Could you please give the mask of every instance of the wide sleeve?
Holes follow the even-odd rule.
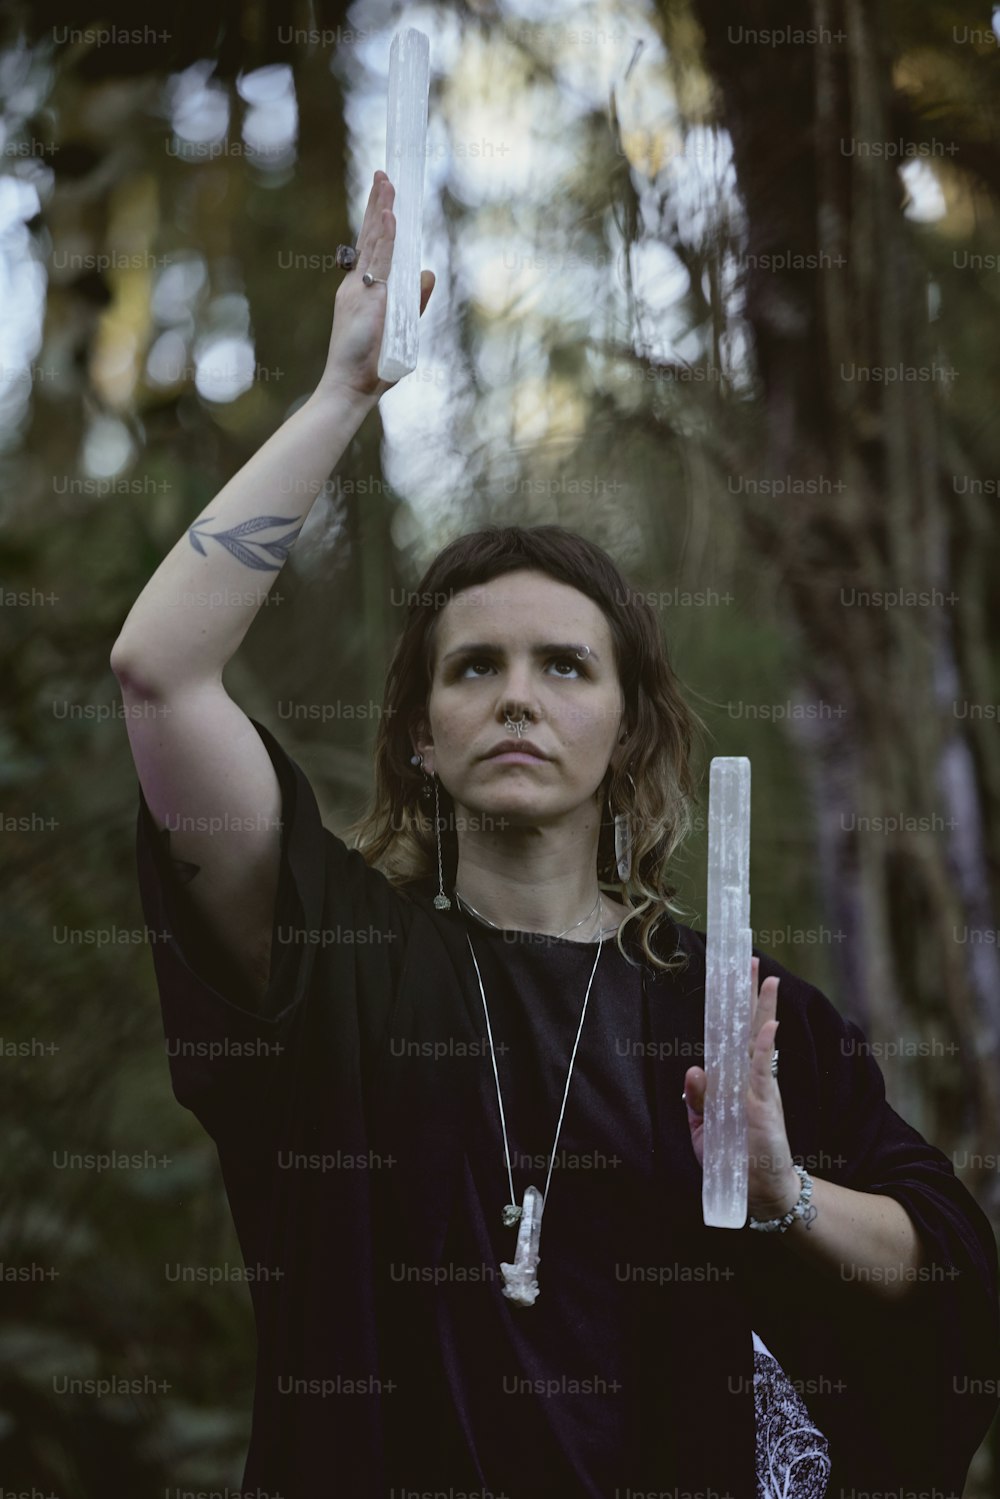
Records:
[[[848,1157],[843,1185],[895,1198],[909,1214],[923,1243],[924,1262],[916,1273],[908,1303],[910,1336],[902,1344],[901,1353],[912,1352],[915,1401],[931,1443],[968,1452],[969,1460],[988,1429],[997,1409],[997,1379],[1000,1339],[997,1244],[988,1218],[956,1174],[951,1160],[898,1114],[887,1101],[883,1075],[862,1028],[839,1015],[827,1001],[815,1016],[818,1035],[825,1021],[833,1031],[822,1047],[828,1062],[823,1095],[826,1129],[833,1144]]]
[[[269,982],[262,999],[253,998],[239,970],[221,951],[190,901],[170,857],[168,832],[158,830],[140,787],[136,846],[140,899],[149,931],[173,1091],[179,1103],[193,1111],[218,1144],[239,1140],[242,1149],[269,1148],[307,1070],[314,1065],[317,1042],[335,1053],[331,1066],[350,1066],[343,1053],[357,1054],[366,1025],[377,1034],[376,1005],[390,1003],[407,924],[406,904],[385,878],[323,825],[315,796],[305,773],[264,726],[251,719],[272,761],[282,791],[280,861],[273,924]],[[382,964],[373,955],[365,960],[370,1012],[359,1021],[361,938],[376,928],[384,935]],[[307,1014],[325,1005],[328,1015]]]
[[[997,1410],[997,1371],[1000,1340],[997,1246],[990,1222],[956,1174],[951,1160],[898,1114],[887,1100],[884,1077],[861,1026],[842,1016],[823,993],[772,963],[761,967],[761,979],[776,971],[791,984],[789,1015],[793,1057],[801,1046],[803,1075],[817,1079],[815,1160],[804,1163],[819,1176],[853,1190],[892,1197],[904,1207],[920,1235],[925,1261],[915,1272],[903,1266],[885,1267],[881,1278],[908,1285],[908,1297],[892,1307],[872,1296],[871,1284],[860,1284],[864,1271],[849,1261],[840,1267],[841,1284],[827,1304],[828,1314],[840,1320],[841,1348],[846,1350],[841,1372],[884,1437],[889,1473],[910,1473],[961,1489],[963,1477]]]

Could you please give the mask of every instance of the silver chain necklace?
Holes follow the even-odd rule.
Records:
[[[454,892],[458,901],[481,920],[496,930],[512,930],[508,928],[504,928],[483,915],[455,889]],[[552,936],[560,939],[564,937],[566,933],[573,930],[591,917],[597,909],[601,899],[601,891],[599,890],[593,907],[579,921],[558,934],[536,934],[546,936]],[[603,935],[604,928],[600,928]]]
[[[532,1306],[540,1293],[536,1274],[539,1258],[542,1213],[546,1202],[573,1069],[594,976],[603,948],[603,941],[598,944],[571,1056],[543,1194],[532,1184],[526,1188],[521,1206],[516,1205],[512,1174],[508,1139],[489,1013],[481,973],[468,931],[467,938],[475,967],[483,1003],[497,1093],[510,1191],[510,1203],[503,1208],[502,1219],[504,1226],[518,1225],[518,1235],[513,1263],[501,1263],[504,1296],[521,1306]]]

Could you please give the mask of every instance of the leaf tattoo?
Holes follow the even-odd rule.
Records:
[[[263,515],[244,521],[221,533],[201,533],[198,528],[208,523],[212,517],[202,517],[187,530],[191,544],[203,556],[207,555],[203,543],[204,536],[217,540],[238,560],[250,569],[278,571],[287,558],[292,545],[302,529],[301,525],[275,540],[265,542],[252,540],[247,545],[242,538],[251,538],[254,533],[275,526],[297,521],[297,517]],[[261,552],[276,560],[271,563]]]

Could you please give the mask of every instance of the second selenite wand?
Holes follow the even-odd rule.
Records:
[[[746,1224],[748,1207],[748,1151],[746,1097],[749,1081],[752,993],[752,931],[750,927],[749,866],[750,828],[750,760],[745,757],[713,757],[710,766],[707,900],[704,1069],[706,1074],[703,1134],[703,1221],[708,1227],[741,1228]]]

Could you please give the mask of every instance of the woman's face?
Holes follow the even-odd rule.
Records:
[[[439,617],[428,718],[416,732],[415,745],[424,755],[424,770],[435,772],[458,806],[521,823],[556,818],[591,801],[625,726],[624,704],[608,622],[597,604],[574,588],[527,568],[453,595]],[[511,750],[530,743],[548,757],[524,762],[487,757],[499,742]],[[529,722],[521,737],[504,727],[507,710],[515,720],[523,713]],[[574,653],[585,645],[590,651],[583,660]]]

